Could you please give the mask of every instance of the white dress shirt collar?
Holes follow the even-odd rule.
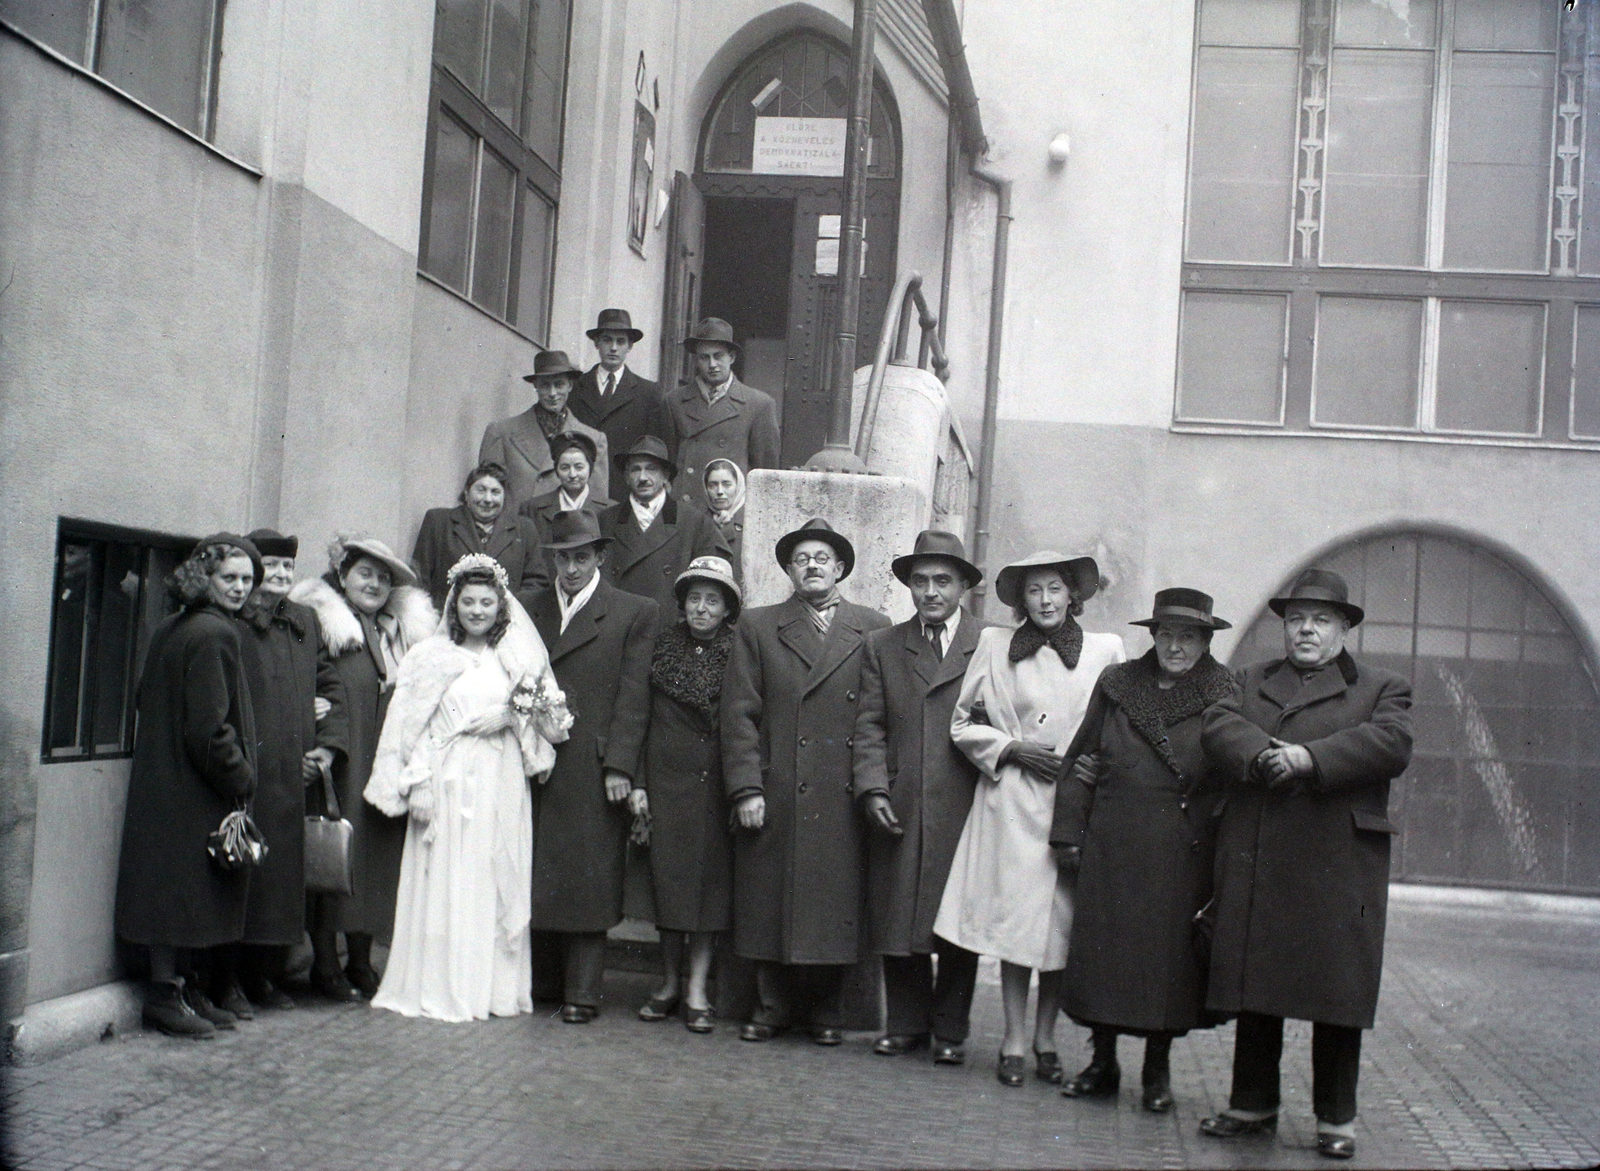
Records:
[[[947,653],[952,643],[962,617],[962,609],[958,606],[944,622],[940,646],[941,653]],[[927,638],[930,624],[924,621],[919,616],[919,623],[923,637]]]
[[[557,583],[556,594],[561,617],[560,633],[564,633],[571,620],[590,600],[598,587],[601,575],[597,568],[587,585],[569,599],[565,591]]]

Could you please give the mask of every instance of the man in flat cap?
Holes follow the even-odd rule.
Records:
[[[1216,844],[1215,919],[1207,1007],[1238,1017],[1229,1108],[1201,1122],[1201,1133],[1223,1139],[1275,1129],[1280,1102],[1279,1069],[1285,1017],[1312,1021],[1313,1098],[1320,1154],[1333,1158],[1352,1158],[1361,1031],[1373,1026],[1381,972],[1393,826],[1387,816],[1389,782],[1407,769],[1412,746],[1410,682],[1397,674],[1355,661],[1344,644],[1364,616],[1339,574],[1314,567],[1301,574],[1288,594],[1268,603],[1283,620],[1286,657],[1242,671],[1240,697],[1215,704],[1205,711],[1202,738],[1205,754],[1229,779]]]
[[[504,510],[515,516],[523,504],[559,487],[549,440],[562,433],[575,432],[589,436],[598,451],[591,477],[591,490],[601,497],[608,495],[609,448],[605,433],[576,419],[567,403],[580,372],[561,350],[545,350],[535,356],[534,371],[522,379],[535,385],[536,402],[524,413],[488,424],[479,446],[478,465],[497,464],[508,472]]]
[[[628,310],[617,308],[601,310],[595,327],[585,332],[597,351],[598,363],[579,378],[568,404],[573,416],[590,428],[605,432],[611,453],[628,452],[641,437],[649,435],[670,439],[672,435],[670,418],[658,384],[634,373],[626,363],[633,345],[643,338],[643,332],[633,326]]]
[[[703,508],[705,499],[702,479],[708,462],[719,457],[733,461],[742,471],[779,467],[780,452],[776,402],[769,394],[741,383],[733,374],[733,364],[740,351],[730,324],[720,318],[703,319],[683,344],[694,357],[695,376],[679,385],[666,399],[673,432],[666,438],[680,469],[671,490],[676,498]]]

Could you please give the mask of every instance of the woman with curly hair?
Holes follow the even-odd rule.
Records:
[[[444,618],[437,633],[413,647],[402,661],[365,797],[388,816],[409,816],[398,890],[394,938],[384,977],[372,1004],[409,1016],[460,1021],[531,1012],[532,781],[543,781],[555,761],[553,742],[565,740],[570,723],[541,638],[512,592],[504,568],[486,554],[469,554],[450,568]]]
[[[152,635],[137,696],[138,723],[122,839],[116,903],[116,931],[123,940],[149,949],[151,985],[143,1010],[145,1024],[176,1036],[207,1039],[217,1027],[232,1028],[235,1016],[215,1007],[187,973],[192,952],[239,941],[244,929],[249,871],[221,871],[208,859],[207,840],[229,813],[244,806],[256,786],[254,714],[242,664],[241,628],[234,619],[262,574],[261,557],[248,539],[219,532],[201,541],[168,582],[182,609],[162,622]]]
[[[430,509],[424,514],[411,560],[434,606],[442,608],[448,588],[447,572],[461,557],[471,553],[485,553],[503,565],[515,592],[534,591],[548,580],[536,525],[527,517],[506,506],[509,475],[503,466],[491,462],[478,465],[468,473],[456,507]]]

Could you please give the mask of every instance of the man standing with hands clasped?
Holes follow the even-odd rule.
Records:
[[[1391,837],[1396,831],[1387,817],[1389,782],[1407,768],[1412,750],[1410,683],[1395,673],[1357,662],[1344,647],[1348,634],[1365,617],[1339,574],[1312,568],[1301,574],[1288,594],[1268,604],[1284,620],[1285,658],[1243,670],[1240,695],[1206,709],[1202,737],[1206,755],[1229,780],[1216,846],[1215,922],[1207,1007],[1238,1016],[1229,1107],[1200,1124],[1203,1135],[1227,1139],[1276,1129],[1284,1018],[1312,1020],[1312,1071],[1319,1154],[1333,1158],[1352,1158],[1361,1031],[1373,1027],[1382,966]]]

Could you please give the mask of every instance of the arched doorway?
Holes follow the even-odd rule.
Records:
[[[680,241],[668,279],[668,328],[683,331],[701,316],[729,319],[744,347],[738,376],[779,400],[783,466],[800,465],[824,445],[830,408],[833,344],[838,329],[837,274],[844,132],[850,92],[850,53],[844,44],[813,30],[797,30],[776,38],[746,58],[725,83],[704,118],[694,181],[676,184]],[[871,120],[858,357],[870,361],[895,275],[900,189],[900,124],[893,96],[880,76],[875,83]]]
[[[1343,574],[1368,617],[1352,634],[1352,654],[1410,677],[1414,691],[1413,764],[1391,793],[1391,817],[1402,830],[1393,857],[1393,877],[1401,880],[1600,893],[1600,692],[1579,638],[1538,584],[1498,555],[1462,537],[1415,532],[1398,532],[1360,539],[1315,562]],[[1265,611],[1247,631],[1231,658],[1237,665],[1283,656],[1281,621]]]

